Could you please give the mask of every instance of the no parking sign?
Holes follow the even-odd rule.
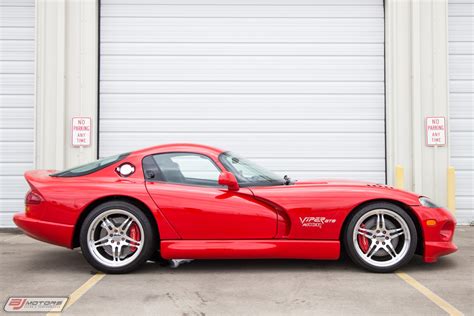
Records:
[[[442,146],[446,145],[446,122],[445,117],[426,117],[426,146]]]
[[[75,147],[85,147],[90,146],[91,136],[91,117],[74,117],[72,124],[72,145]]]

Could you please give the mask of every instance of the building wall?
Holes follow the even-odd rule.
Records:
[[[448,108],[447,21],[447,1],[386,1],[386,58],[387,134],[388,154],[387,161],[389,168],[389,183],[396,183],[395,171],[398,165],[404,172],[403,187],[407,189],[432,198],[442,205],[447,205],[447,193],[448,147],[427,147],[425,143],[425,117],[430,116],[447,116]]]
[[[450,154],[451,164],[456,168],[457,182],[456,203],[456,213],[459,222],[474,222],[474,102],[474,1],[458,0],[449,0],[449,52],[450,114]]]
[[[449,147],[427,148],[424,143],[424,116],[448,116],[448,0],[427,1],[409,0],[405,1],[385,0],[385,68],[387,163],[388,184],[393,184],[397,181],[407,189],[430,196],[443,205],[447,205],[447,172],[449,165]],[[87,148],[72,148],[70,141],[70,123],[73,116],[91,116],[93,120],[93,132],[97,132],[98,103],[97,96],[98,72],[98,26],[99,7],[97,0],[57,1],[37,0],[36,31],[37,35],[36,86],[36,126],[35,161],[38,168],[61,168],[96,159],[97,155],[97,134],[93,136],[92,146]],[[395,177],[395,170],[403,170],[404,180]]]
[[[11,0],[0,0],[0,226],[11,226],[13,213],[23,210],[23,200],[28,187],[23,178],[23,171],[34,168],[34,71],[35,49],[35,4],[34,0],[15,1]]]

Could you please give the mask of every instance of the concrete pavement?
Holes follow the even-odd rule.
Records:
[[[225,260],[211,261],[197,260],[174,269],[150,262],[137,272],[125,275],[107,275],[88,289],[78,300],[65,311],[64,315],[128,315],[132,313],[138,315],[303,315],[326,314],[374,315],[378,314],[403,315],[446,315],[447,313],[422,293],[395,274],[373,274],[360,269],[344,258],[338,261],[275,260]],[[69,296],[96,273],[87,263],[77,249],[73,251],[39,242],[16,232],[0,232],[0,298],[3,306],[9,296]],[[403,271],[467,316],[474,315],[474,243],[474,227],[457,227],[455,240],[459,248],[457,253],[440,259],[438,263],[424,264],[420,257],[416,257]]]

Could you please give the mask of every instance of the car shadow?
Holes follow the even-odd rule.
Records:
[[[188,263],[184,263],[177,268],[173,269],[168,266],[164,266],[158,262],[148,261],[143,267],[132,273],[143,274],[162,272],[185,273],[213,273],[220,272],[227,273],[232,272],[247,273],[260,272],[258,273],[319,271],[330,272],[368,272],[357,266],[346,256],[342,256],[339,260],[311,260],[289,259],[246,259],[238,260],[234,259],[218,260],[194,260]],[[66,272],[73,272],[93,274],[97,272],[94,268],[90,266],[82,255],[79,249],[71,250],[59,249],[45,249],[41,250],[41,255],[35,254],[33,260],[26,259],[33,265],[36,272],[45,272],[53,270],[57,273]],[[432,271],[432,272],[450,270],[456,268],[457,264],[454,258],[448,257],[440,258],[438,262],[430,264],[424,263],[421,256],[415,256],[411,262],[402,268],[403,272]]]
[[[358,270],[358,267],[354,266],[351,262],[346,259],[341,259],[336,261],[318,260],[320,261],[310,260],[288,259],[244,259],[240,260],[232,259],[224,260],[194,260],[191,262],[182,264],[177,268],[173,269],[168,266],[163,267],[158,264],[153,262],[149,262],[141,269],[139,273],[147,273],[155,271],[158,269],[166,269],[178,273],[213,273],[220,272],[227,273],[232,272],[247,273],[252,273],[256,272],[263,273],[286,272],[299,272],[315,270],[331,272],[338,271],[345,271]]]
[[[236,260],[232,259],[224,260],[195,260],[181,265],[177,268],[173,269],[167,266],[164,267],[158,263],[153,262],[149,262],[136,273],[146,273],[155,272],[159,269],[166,269],[178,273],[212,273],[221,272],[225,273],[230,272],[248,273],[259,272],[263,273],[282,272],[294,272],[313,271],[336,272],[345,272],[372,273],[354,264],[346,255],[337,260],[311,260],[289,259],[256,259]],[[408,272],[425,271],[443,271],[455,269],[457,266],[455,259],[448,257],[442,257],[435,263],[425,263],[421,256],[415,256],[412,261],[403,267],[400,271]]]

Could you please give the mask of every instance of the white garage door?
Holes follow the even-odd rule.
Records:
[[[293,179],[324,177],[340,177],[385,182],[384,85],[384,12],[382,0],[205,0],[198,1],[184,0],[169,1],[158,0],[101,0],[100,89],[100,157],[152,145],[173,142],[195,142],[217,146],[234,151]]]
[[[24,210],[23,199],[28,187],[23,178],[23,171],[33,168],[33,140],[34,68],[34,0],[0,0],[0,227],[13,226],[12,217],[13,213]]]
[[[450,77],[450,119],[451,163],[456,169],[457,190],[456,194],[457,210],[456,215],[459,223],[465,223],[474,222],[474,106],[474,1],[462,0],[453,1],[449,0],[449,55]]]

